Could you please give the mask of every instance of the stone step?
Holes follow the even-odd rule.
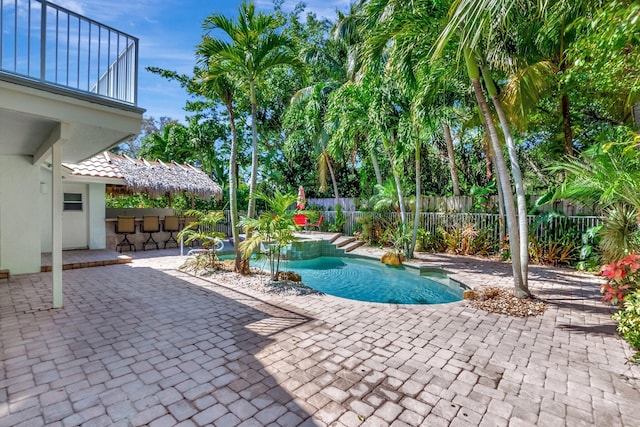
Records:
[[[336,245],[338,248],[342,248],[351,243],[357,240],[356,239],[355,237],[347,237]]]
[[[338,233],[336,234],[330,238],[329,243],[332,244],[341,237],[342,237],[342,234],[340,233]]]
[[[349,253],[350,252],[365,244],[365,242],[363,241],[355,241],[357,242],[353,242],[352,244],[345,248],[345,252]]]
[[[101,260],[95,261],[90,261],[71,263],[66,263],[62,265],[62,270],[68,270],[86,268],[130,263],[132,262],[132,257],[125,255],[120,255],[116,258],[112,259]],[[42,265],[40,271],[43,272],[52,272],[52,265]],[[2,278],[1,274],[0,278]]]

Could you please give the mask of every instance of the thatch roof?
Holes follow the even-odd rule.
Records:
[[[213,197],[221,198],[223,189],[201,170],[193,166],[185,164],[181,165],[174,162],[166,163],[159,161],[148,161],[144,159],[133,159],[126,156],[121,156],[108,152],[104,152],[79,164],[70,164],[64,165],[72,170],[72,175],[102,178],[122,179],[122,184],[128,192],[145,192],[153,196],[186,192],[194,194],[206,199]]]

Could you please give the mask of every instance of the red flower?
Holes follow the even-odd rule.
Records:
[[[603,295],[602,301],[614,304],[618,304],[632,291],[640,287],[640,277],[635,275],[640,269],[640,254],[632,254],[618,261],[601,266],[601,275],[607,278],[607,282],[600,286],[600,290]]]

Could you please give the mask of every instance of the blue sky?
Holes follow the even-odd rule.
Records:
[[[67,0],[52,0],[56,4],[136,37],[140,40],[139,51],[139,80],[138,105],[148,111],[144,115],[156,117],[166,116],[183,121],[186,113],[182,110],[187,96],[177,83],[168,81],[145,71],[146,66],[155,66],[190,74],[195,64],[194,48],[200,41],[203,32],[201,26],[204,19],[212,13],[222,13],[228,16],[234,16],[242,0]],[[350,0],[306,0],[307,11],[313,11],[320,17],[334,19],[336,8],[346,12]],[[255,0],[258,9],[267,11],[273,9],[272,0]],[[284,10],[291,10],[299,1],[285,0],[283,6]]]

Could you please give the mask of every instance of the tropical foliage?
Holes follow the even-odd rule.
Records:
[[[617,313],[613,315],[614,321],[618,322],[617,330],[636,351],[636,354],[631,359],[636,362],[640,362],[640,291],[636,290],[627,296],[627,297],[624,301],[622,309]]]
[[[196,256],[195,270],[197,271],[203,268],[212,268],[217,260],[217,250],[226,234],[216,231],[216,226],[226,218],[222,211],[214,211],[204,212],[197,210],[188,210],[184,212],[186,218],[192,219],[178,234],[178,239],[183,240],[185,245],[190,245],[196,241],[200,242],[204,250],[199,252]]]
[[[629,293],[636,291],[640,288],[640,275],[638,271],[640,268],[640,255],[635,254],[631,254],[621,260],[604,265],[601,269],[602,276],[606,277],[607,282],[601,286],[601,292],[603,295],[603,301],[616,305],[620,304]]]
[[[202,41],[195,50],[198,65],[190,77],[158,68],[153,70],[181,82],[191,97],[186,106],[189,117],[184,123],[169,123],[144,137],[140,147],[152,156],[195,162],[221,181],[227,182],[232,229],[237,234],[239,210],[248,210],[248,217],[255,218],[260,197],[240,198],[241,188],[252,194],[290,193],[303,184],[308,197],[378,197],[379,206],[396,210],[400,223],[392,227],[378,227],[374,218],[362,220],[362,233],[375,242],[402,243],[405,254],[410,256],[418,240],[425,240],[418,227],[421,195],[466,195],[483,188],[483,196],[498,195],[498,206],[478,205],[478,210],[497,209],[506,219],[513,270],[515,294],[522,297],[530,295],[527,284],[529,256],[555,263],[578,259],[579,248],[563,253],[528,236],[526,196],[547,191],[559,198],[571,198],[605,210],[621,204],[640,210],[637,148],[638,131],[634,124],[633,108],[640,100],[640,33],[636,29],[640,7],[630,0],[566,1],[553,2],[497,0],[361,0],[331,21],[307,13],[302,5],[287,13],[277,1],[272,11],[258,11],[253,2],[242,3],[235,18],[214,14],[204,20]],[[597,237],[606,254],[621,240],[607,238],[607,226]],[[237,254],[237,269],[247,271],[248,261]],[[630,246],[610,258],[623,256]],[[632,220],[622,230],[632,231]]]
[[[291,208],[298,198],[296,194],[282,194],[277,189],[272,196],[259,192],[253,196],[267,203],[267,209],[257,218],[245,217],[241,219],[240,223],[248,237],[239,245],[245,258],[249,258],[255,252],[266,254],[269,261],[271,280],[278,281],[283,248],[297,240],[294,234],[297,230],[293,218],[294,212]]]

